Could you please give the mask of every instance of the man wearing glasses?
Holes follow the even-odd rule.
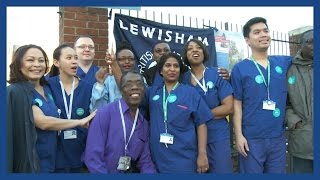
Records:
[[[84,80],[93,85],[96,81],[95,75],[99,68],[95,65],[93,63],[94,58],[95,54],[95,48],[94,43],[91,37],[89,36],[81,36],[76,39],[74,46],[78,57],[78,63],[77,76],[83,80]]]

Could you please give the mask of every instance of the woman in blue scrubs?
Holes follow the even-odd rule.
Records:
[[[207,171],[209,167],[206,150],[207,140],[207,128],[206,123],[212,119],[212,115],[207,105],[198,92],[193,88],[187,85],[181,84],[179,81],[180,75],[185,71],[185,67],[181,61],[181,57],[174,53],[169,53],[162,56],[159,63],[159,71],[164,81],[164,86],[153,86],[149,88],[146,95],[146,99],[150,113],[150,144],[152,156],[157,169],[159,173],[203,173]]]
[[[8,132],[13,132],[13,148],[12,150],[14,159],[12,167],[9,167],[9,172],[53,172],[55,168],[55,161],[57,134],[57,130],[61,130],[78,126],[86,126],[88,122],[92,119],[95,113],[83,119],[73,121],[58,119],[59,115],[58,110],[53,100],[52,94],[44,77],[48,67],[48,59],[46,54],[41,47],[34,45],[24,45],[17,49],[14,55],[10,68],[10,76],[9,83],[11,84],[8,88],[8,95],[9,99],[8,103],[14,106],[9,106],[10,109],[17,108],[8,115],[8,119],[12,118],[10,121],[15,129],[12,130],[8,128]],[[8,157],[12,156],[9,152]],[[34,127],[31,129],[27,128],[29,127]],[[20,100],[16,101],[18,97]]]
[[[78,64],[76,52],[71,46],[64,44],[55,49],[53,55],[54,60],[53,65],[51,68],[48,81],[53,94],[53,97],[57,106],[61,111],[60,118],[71,119],[80,119],[89,115],[89,108],[92,86],[85,81],[79,79],[76,75]],[[76,127],[64,130],[58,135],[58,143],[56,164],[56,168],[55,172],[62,173],[79,173],[83,164],[81,160],[82,153],[84,152],[87,134],[87,129],[85,128]]]
[[[211,110],[213,119],[207,123],[208,129],[208,143],[207,150],[210,168],[208,172],[215,173],[232,173],[233,171],[231,155],[230,136],[230,131],[229,122],[225,117],[233,113],[233,91],[229,82],[218,75],[218,69],[215,67],[207,67],[203,64],[209,59],[209,54],[207,49],[203,43],[197,39],[192,39],[185,44],[183,55],[184,63],[192,68],[185,74],[183,82],[192,86],[199,92]]]

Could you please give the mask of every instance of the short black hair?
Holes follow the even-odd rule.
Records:
[[[127,41],[122,41],[117,45],[116,50],[116,58],[117,58],[119,53],[123,50],[129,50],[134,54],[133,48],[132,48],[131,44]]]
[[[152,44],[152,52],[154,52],[155,48],[155,46],[161,43],[164,43],[169,45],[169,49],[170,47],[170,46],[168,42],[161,40],[159,40],[155,42]]]
[[[120,90],[124,89],[123,88],[123,86],[125,82],[125,78],[130,75],[133,74],[135,74],[139,76],[142,83],[143,81],[144,83],[143,77],[138,71],[134,70],[130,70],[130,71],[123,73],[120,80]]]
[[[246,22],[246,23],[243,27],[243,36],[249,38],[249,34],[251,30],[251,26],[258,23],[262,23],[261,22],[265,24],[267,27],[268,29],[267,20],[265,18],[261,17],[255,17],[253,18]]]
[[[191,43],[189,42],[194,42],[198,45],[200,46],[203,51],[204,57],[203,63],[206,63],[204,62],[208,61],[209,57],[209,53],[206,46],[199,40],[197,39],[192,39],[188,41],[185,45],[183,49],[183,55],[182,53],[184,63],[185,65],[190,66],[190,65],[189,61],[187,57],[187,53],[188,45]]]

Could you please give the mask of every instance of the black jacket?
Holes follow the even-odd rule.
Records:
[[[40,168],[39,160],[36,149],[36,145],[37,135],[32,110],[32,106],[34,87],[31,83],[27,82],[23,82],[19,83],[15,83],[7,87],[7,162],[8,172],[13,173],[30,173],[39,172]]]
[[[158,69],[158,65],[156,65],[146,70],[143,74],[143,75],[145,78],[147,82],[148,86],[151,86],[153,83],[156,72],[157,74]]]

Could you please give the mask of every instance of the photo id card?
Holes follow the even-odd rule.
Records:
[[[173,144],[173,139],[174,139],[173,135],[172,135],[168,133],[163,133],[161,134],[160,135],[160,142],[162,143],[169,144]]]
[[[64,131],[64,139],[76,139],[77,137],[77,131],[75,130],[66,130],[68,131]]]
[[[264,102],[263,100],[263,109],[266,110],[275,110],[276,104],[274,101],[269,100],[265,100]]]
[[[126,171],[130,169],[131,159],[131,157],[127,156],[121,156],[118,162],[118,165],[117,170]]]

